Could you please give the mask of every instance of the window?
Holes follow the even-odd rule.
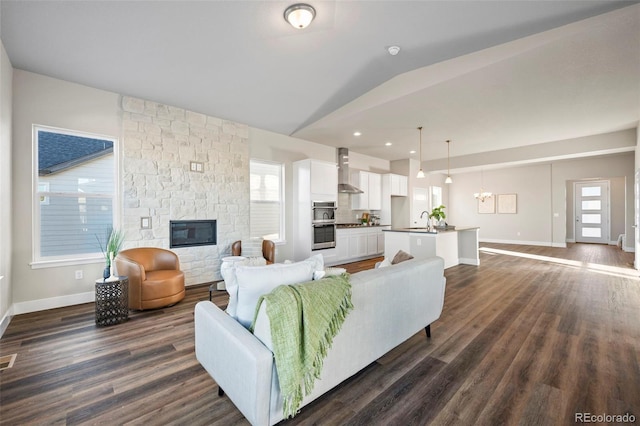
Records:
[[[116,157],[114,153],[116,146],[116,140],[100,136],[38,126],[34,126],[34,139],[36,162],[34,173],[34,268],[38,265],[58,265],[68,263],[80,263],[84,260],[102,259],[101,245],[98,240],[104,241],[107,230],[114,226],[114,204],[116,189]]]
[[[284,175],[284,169],[283,164],[256,160],[250,160],[250,238],[262,238],[279,242],[284,240],[284,193],[283,189]]]
[[[431,197],[431,209],[438,207],[443,204],[442,203],[442,188],[437,186],[432,186],[430,187]]]

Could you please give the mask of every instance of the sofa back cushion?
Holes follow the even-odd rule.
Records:
[[[280,285],[286,285],[313,280],[314,272],[324,270],[324,264],[322,254],[317,254],[303,261],[289,264],[275,264],[264,266],[237,266],[230,271],[232,287],[226,286],[230,296],[227,312],[245,327],[249,328],[253,320],[258,299],[262,294],[267,294]]]

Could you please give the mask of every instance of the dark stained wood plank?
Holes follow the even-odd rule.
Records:
[[[432,326],[431,340],[422,331],[331,391],[316,400],[284,424],[369,424],[464,425],[487,424],[557,425],[572,424],[576,412],[619,414],[631,413],[640,418],[640,279],[632,267],[633,255],[610,245],[570,244],[567,249],[494,243],[481,245],[497,252],[480,251],[481,267],[461,265],[446,270],[447,285],[443,315]],[[228,398],[217,396],[217,386],[194,358],[193,311],[196,302],[209,299],[208,283],[188,288],[186,298],[175,306],[151,311],[132,311],[128,322],[110,327],[95,327],[93,303],[15,316],[0,341],[0,355],[18,353],[14,367],[0,373],[0,424],[107,424],[244,425],[248,424]],[[343,265],[351,273],[372,268],[380,258]],[[224,309],[229,299],[225,291],[213,291],[213,302]]]

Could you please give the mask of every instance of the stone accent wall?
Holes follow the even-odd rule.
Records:
[[[248,126],[186,110],[149,101],[125,96],[122,100],[123,118],[123,206],[124,210],[123,225],[126,236],[125,248],[151,246],[169,249],[169,220],[217,219],[217,245],[171,249],[179,255],[187,286],[220,279],[221,258],[230,255],[230,246],[232,242],[249,236],[249,163]],[[190,171],[190,164],[193,160],[204,164],[202,172]],[[152,229],[141,229],[141,217],[151,217]]]

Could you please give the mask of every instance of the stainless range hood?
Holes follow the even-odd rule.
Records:
[[[349,152],[348,148],[338,148],[337,151],[338,177],[338,193],[360,194],[365,192],[354,186],[349,183],[350,178],[349,173]]]

